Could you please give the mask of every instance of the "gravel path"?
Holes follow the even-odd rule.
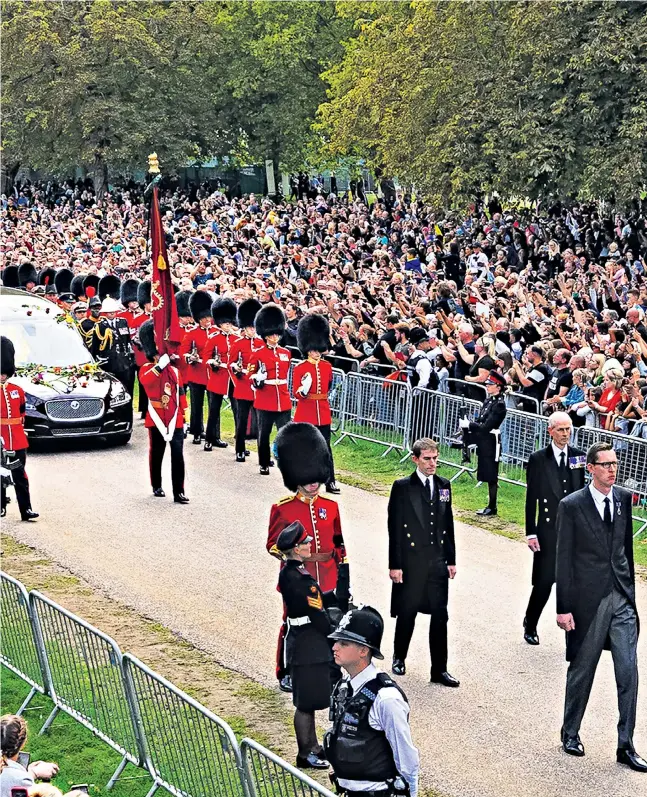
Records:
[[[234,464],[232,448],[208,454],[191,445],[186,445],[188,507],[149,495],[145,430],[137,428],[130,447],[32,455],[28,465],[35,507],[42,515],[36,524],[13,523],[17,507],[12,503],[5,527],[19,540],[40,549],[106,593],[181,634],[224,664],[273,686],[274,655],[281,608],[275,588],[278,565],[264,550],[270,504],[287,493],[276,471],[269,478],[259,476],[254,454],[245,466]],[[533,649],[522,642],[521,623],[530,585],[531,557],[524,545],[460,523],[457,532],[458,576],[450,588],[450,671],[463,682],[458,691],[428,684],[427,619],[420,619],[407,662],[408,675],[400,680],[412,707],[413,736],[422,753],[423,783],[455,797],[631,797],[647,794],[647,778],[615,764],[616,701],[610,654],[603,655],[581,733],[588,754],[582,759],[567,758],[558,747],[566,667],[563,636],[555,626],[552,602],[539,627],[541,646]],[[388,614],[390,592],[386,554],[386,498],[344,486],[340,501],[355,598]],[[647,702],[642,685],[635,741],[638,751],[647,757]],[[387,618],[383,650],[388,664],[392,654],[393,620]],[[643,679],[647,668],[647,634],[642,633],[639,654]],[[647,584],[638,584],[638,605],[647,618]],[[165,489],[170,493],[170,464],[165,461]]]

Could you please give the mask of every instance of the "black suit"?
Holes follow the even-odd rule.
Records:
[[[526,613],[526,631],[531,632],[536,631],[537,623],[548,600],[555,580],[555,568],[557,537],[556,526],[558,505],[565,496],[583,488],[585,483],[585,452],[567,445],[564,459],[565,471],[561,474],[551,445],[530,455],[527,468],[527,484],[525,510],[526,536],[536,535],[541,549],[534,553],[532,580],[533,588]]]
[[[397,617],[393,657],[405,661],[418,612],[431,615],[429,640],[433,674],[440,674],[447,670],[447,642],[448,566],[455,565],[454,525],[451,501],[451,486],[449,481],[437,475],[433,477],[433,491],[431,503],[416,470],[411,476],[395,481],[392,487],[388,509],[389,555],[389,570],[403,570],[403,583],[392,586],[391,616]]]
[[[558,509],[556,575],[558,614],[573,613],[575,629],[566,633],[566,657],[570,664],[567,676],[565,710],[563,732],[569,736],[577,736],[589,695],[598,661],[603,648],[610,649],[613,657],[619,703],[618,748],[632,748],[638,685],[637,656],[638,619],[635,600],[631,492],[614,486],[610,497],[613,509],[612,522],[607,526],[597,508],[588,486],[562,499]]]

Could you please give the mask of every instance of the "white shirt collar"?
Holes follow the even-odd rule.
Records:
[[[353,678],[350,680],[350,684],[353,690],[353,694],[357,694],[364,684],[375,678],[378,674],[378,670],[372,662],[368,666]]]
[[[592,497],[601,516],[603,517],[605,504],[604,503],[605,499],[609,497],[611,516],[613,519],[614,513],[614,502],[613,487],[607,496],[605,495],[595,488],[592,481],[589,485],[589,489]]]
[[[424,487],[428,478],[429,479],[430,489],[431,494],[433,497],[434,489],[434,477],[430,476],[428,477],[421,472],[417,467],[416,469],[416,473],[421,482]]]
[[[568,464],[568,445],[562,450],[560,450],[551,439],[551,445],[555,459],[558,465],[560,464],[560,457],[563,452],[565,456],[565,464]]]

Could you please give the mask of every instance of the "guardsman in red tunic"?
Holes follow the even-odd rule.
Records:
[[[135,361],[135,370],[137,374],[147,360],[139,340],[139,330],[145,321],[149,320],[151,316],[151,280],[140,281],[136,279],[128,279],[121,285],[120,296],[121,303],[125,309],[121,314],[128,324]],[[147,409],[147,398],[145,389],[139,379],[139,395],[138,410],[143,418],[145,418]]]
[[[330,461],[325,440],[319,431],[311,424],[301,423],[290,423],[282,429],[276,439],[278,464],[285,486],[294,493],[278,502],[271,508],[266,547],[269,553],[283,559],[275,544],[281,531],[297,519],[312,538],[312,557],[304,564],[323,592],[336,590],[339,598],[341,593],[347,595],[349,590],[347,561],[338,506],[336,501],[318,495],[319,488],[329,480]],[[281,682],[281,688],[287,691],[285,679],[285,664],[282,659],[285,624],[280,631],[277,653],[277,676]],[[341,608],[346,611],[342,598]]]
[[[151,482],[154,497],[166,497],[162,485],[162,464],[167,442],[171,445],[171,473],[174,502],[186,505],[189,501],[184,492],[185,465],[183,455],[184,433],[184,418],[188,405],[182,380],[177,368],[171,365],[170,357],[166,354],[159,357],[155,342],[153,321],[149,320],[142,325],[139,331],[140,341],[148,361],[141,367],[139,377],[148,394],[148,407],[145,425],[149,432],[149,459]]]
[[[186,335],[197,327],[190,310],[189,303],[192,292],[188,291],[178,291],[175,296],[179,325],[182,331],[182,342]],[[179,354],[171,355],[172,362],[178,369],[182,378],[184,386],[188,385],[189,369],[190,367],[185,358]],[[181,344],[177,351],[181,350]]]
[[[26,403],[23,388],[9,381],[15,372],[15,353],[13,343],[9,338],[2,336],[0,342],[1,377],[0,396],[0,433],[5,455],[16,466],[11,468],[11,474],[16,493],[16,497],[22,521],[34,520],[40,516],[31,509],[29,482],[25,469],[28,442],[24,427]],[[4,484],[2,484],[0,507],[2,518],[6,513],[6,493]]]
[[[235,329],[237,310],[235,303],[230,298],[218,298],[211,307],[211,312],[214,323],[201,352],[201,357],[207,366],[208,374],[207,389],[209,410],[204,448],[205,451],[211,451],[213,447],[226,448],[228,444],[221,439],[220,414],[224,396],[230,397],[234,420],[236,416],[236,402],[234,396],[234,380],[229,368],[231,361],[233,344],[236,338]]]
[[[254,406],[258,414],[258,446],[260,475],[268,475],[271,463],[270,450],[270,437],[273,425],[279,430],[290,421],[292,406],[288,388],[288,378],[291,356],[289,350],[277,345],[286,328],[286,320],[282,309],[275,304],[271,303],[262,307],[255,319],[256,331],[266,344],[254,354],[249,370],[253,385],[256,391]]]
[[[187,365],[187,383],[190,391],[191,407],[189,433],[193,435],[193,445],[199,445],[204,437],[204,401],[206,392],[208,375],[206,365],[203,361],[200,353],[203,349],[212,323],[211,310],[212,301],[209,293],[205,291],[198,291],[190,296],[189,307],[196,326],[185,335],[178,352]]]
[[[238,325],[241,335],[234,341],[232,349],[230,369],[234,379],[234,396],[237,408],[236,419],[236,462],[243,464],[248,453],[246,443],[250,412],[253,406],[255,394],[249,374],[249,370],[255,353],[264,346],[262,340],[256,336],[254,320],[262,305],[256,300],[251,298],[242,302],[238,309]]]
[[[327,492],[338,495],[340,491],[335,482],[334,467],[331,445],[331,411],[328,396],[333,377],[332,366],[321,356],[330,349],[330,334],[329,323],[324,316],[316,314],[307,314],[300,320],[297,330],[297,340],[299,348],[305,360],[294,367],[292,381],[293,394],[297,402],[294,421],[310,423],[319,429],[327,443],[330,459],[330,476],[326,486]]]

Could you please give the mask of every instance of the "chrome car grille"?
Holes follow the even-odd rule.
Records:
[[[45,407],[46,412],[49,418],[54,421],[72,422],[93,420],[101,417],[104,411],[104,400],[96,398],[80,398],[78,399],[57,399],[46,402]]]
[[[76,428],[62,429],[52,429],[51,432],[53,437],[74,437],[90,435],[95,435],[99,433],[102,427],[74,427]]]

